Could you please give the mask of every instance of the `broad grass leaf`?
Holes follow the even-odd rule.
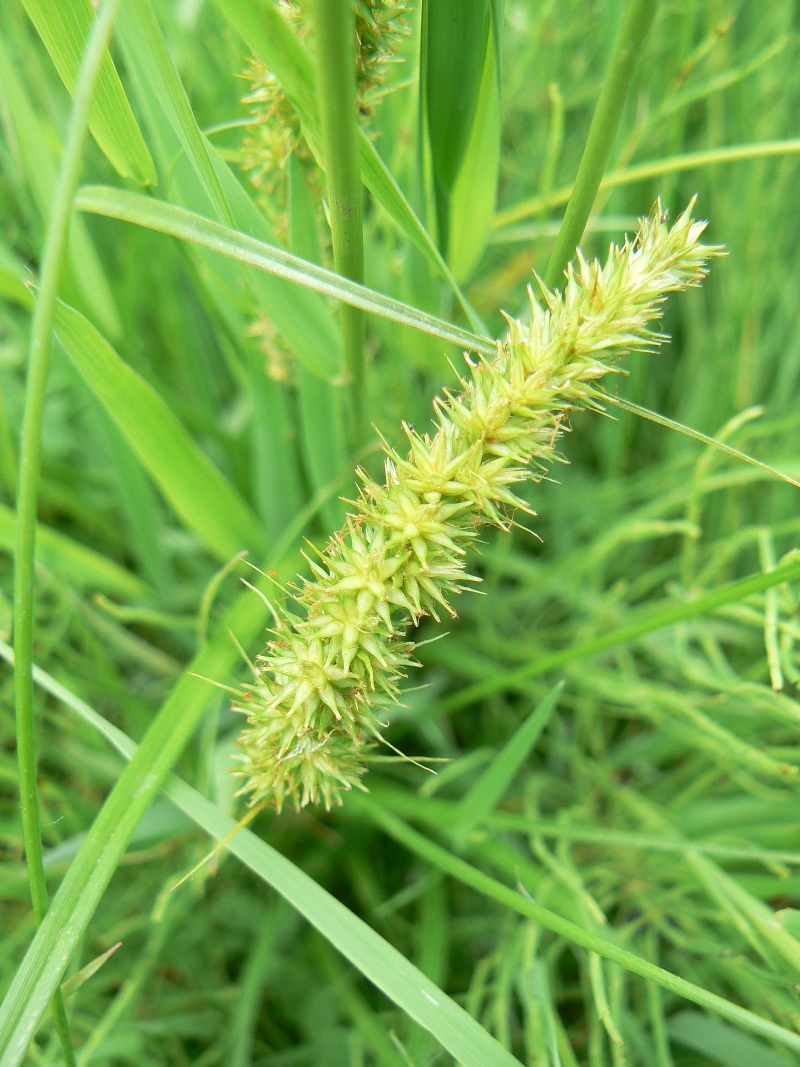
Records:
[[[126,96],[111,56],[107,54],[101,68],[90,114],[89,127],[99,146],[117,172],[123,177],[130,177],[142,184],[157,184],[157,178],[153,162]],[[90,0],[23,0],[26,9],[48,51],[61,78],[70,93],[74,92],[82,57],[96,16]]]
[[[422,46],[424,58],[425,106],[434,176],[446,191],[452,190],[469,142],[491,35],[490,0],[428,0],[424,7],[423,38]]]
[[[121,7],[118,23],[118,33],[128,64],[135,67],[140,86],[145,84],[158,101],[200,180],[218,217],[230,223],[232,217],[206,142],[199,129],[185,90],[171,58],[168,47],[149,0],[127,0]]]
[[[56,315],[56,333],[71,360],[182,520],[217,558],[225,561],[244,549],[263,549],[265,539],[257,518],[228,481],[193,441],[155,389],[130,367],[82,315],[62,303]]]
[[[18,160],[17,181],[31,196],[42,235],[56,185],[59,161],[57,153],[58,137],[35,106],[19,65],[8,50],[0,32],[0,103],[5,105],[5,117],[18,152],[10,158]],[[95,320],[113,340],[121,336],[122,328],[119,313],[106,275],[84,221],[77,215],[71,220],[64,281],[65,293]]]
[[[472,275],[485,249],[492,225],[496,205],[500,160],[501,136],[501,111],[497,72],[498,62],[493,28],[490,45],[486,50],[484,66],[469,139],[458,174],[451,190],[449,212],[448,259],[458,281],[463,283]]]
[[[426,0],[423,11],[422,69],[425,114],[437,212],[439,243],[449,261],[450,205],[452,193],[470,141],[486,66],[486,56],[491,47],[491,17],[489,0]]]

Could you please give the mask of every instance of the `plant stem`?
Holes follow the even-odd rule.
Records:
[[[559,286],[564,271],[581,239],[615,140],[639,56],[657,8],[657,0],[630,0],[601,93],[595,111],[575,182],[545,276],[545,284],[551,289]]]
[[[15,546],[14,597],[15,696],[20,792],[24,840],[33,909],[37,925],[41,924],[48,907],[47,887],[44,873],[37,780],[33,704],[33,654],[35,545],[43,420],[50,358],[52,330],[59,284],[64,258],[94,89],[110,37],[120,0],[106,0],[89,38],[75,92],[61,167],[52,206],[41,264],[39,293],[33,311],[26,397],[21,440]],[[52,1004],[55,1024],[67,1065],[75,1064],[66,1011],[60,991],[55,991]]]
[[[312,6],[316,43],[318,78],[318,94],[335,268],[338,273],[358,283],[364,282],[364,265],[361,182],[359,161],[358,118],[355,72],[354,39],[354,14],[349,0],[316,0]],[[364,403],[364,316],[360,310],[343,305],[340,312],[346,363],[348,371],[353,427],[350,444],[354,449],[362,444],[366,435]]]

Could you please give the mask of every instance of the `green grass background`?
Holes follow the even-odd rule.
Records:
[[[800,908],[797,597],[788,583],[593,656],[565,655],[559,670],[513,685],[497,676],[629,625],[653,602],[675,603],[778,564],[798,542],[797,488],[665,428],[613,408],[614,419],[577,414],[555,481],[530,490],[540,542],[524,530],[486,537],[478,564],[485,596],[465,596],[447,636],[419,650],[424,664],[387,734],[408,755],[441,759],[436,777],[406,762],[375,762],[368,807],[260,815],[250,828],[366,921],[525,1064],[664,1067],[800,1063],[786,1044],[755,1037],[573,944],[409,851],[376,825],[375,810],[402,817],[444,848],[571,921],[793,1032],[799,1027],[797,926],[787,909]],[[62,330],[54,350],[44,428],[36,607],[35,663],[138,742],[199,645],[197,619],[212,575],[240,548],[271,559],[285,581],[298,569],[297,532],[320,541],[338,526],[354,469],[340,387],[329,382],[343,357],[336,319],[322,299],[126,222],[76,214],[61,295],[111,343],[124,364],[87,356],[87,335]],[[797,141],[769,158],[709,162],[719,150],[795,138],[800,97],[796,4],[678,0],[660,5],[611,154],[610,174],[663,159],[662,173],[601,191],[583,248],[600,256],[659,196],[674,214],[696,193],[712,239],[728,248],[702,289],[673,300],[665,322],[674,342],[658,356],[631,359],[619,393],[799,478],[800,247]],[[254,874],[223,850],[177,890],[173,885],[210,851],[209,839],[163,795],[143,818],[69,965],[68,976],[120,941],[123,946],[67,1001],[79,1061],[96,1064],[443,1065],[455,1061]],[[502,40],[498,216],[477,262],[453,260],[468,299],[493,336],[503,332],[502,312],[523,313],[532,269],[544,273],[622,15],[622,3],[506,1]],[[71,101],[21,3],[0,9],[0,628],[9,637],[14,501],[31,298],[20,278],[35,279]],[[241,128],[210,133],[219,161],[202,170],[202,142],[176,134],[135,4],[120,20],[114,56],[160,178],[154,195],[214,218],[217,180],[237,228],[269,242],[274,222],[254,205],[240,162]],[[64,703],[39,689],[36,709],[43,840],[51,896],[123,766],[123,759]],[[246,46],[210,2],[161,3],[153,7],[201,130],[242,120]],[[458,348],[371,315],[367,330],[366,413],[394,441],[402,419],[426,426],[434,393],[453,380]],[[372,126],[376,148],[424,223],[435,232],[434,162],[419,143],[418,16]],[[366,283],[443,319],[472,328],[448,286],[373,197],[365,198]],[[20,829],[10,671],[2,669],[2,985],[9,986],[34,933]],[[240,723],[220,691],[175,770],[227,814],[241,817],[229,762]],[[464,830],[462,802],[507,741],[561,679],[565,684],[532,752]],[[300,185],[292,202],[294,251],[330,265],[323,229]],[[289,351],[290,385],[271,380],[258,324],[267,307]],[[221,581],[209,610],[209,630],[253,574],[241,563]],[[86,151],[83,181],[139,188],[116,175],[93,141]],[[58,1064],[60,1053],[47,1018],[24,1062]],[[450,225],[478,226],[476,203],[452,195]],[[481,700],[458,697],[468,686],[489,681],[494,691]],[[681,171],[675,160],[702,151],[706,163]]]

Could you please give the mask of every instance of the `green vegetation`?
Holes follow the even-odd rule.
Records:
[[[12,0],[0,7],[0,657],[3,661],[0,1065],[129,1064],[333,1067],[715,1067],[800,1065],[800,714],[797,395],[800,390],[799,27],[792,3],[484,0],[358,0],[352,7],[315,0],[106,0],[96,18],[90,0]],[[630,302],[630,248],[601,276],[587,266],[547,319],[525,292],[536,270],[557,290],[576,243],[603,264],[659,199],[672,219],[650,218],[646,290]],[[641,332],[661,297],[698,275],[697,229],[678,217],[695,194],[709,243],[727,248],[703,285],[664,304],[665,345],[654,355]],[[438,429],[471,471],[436,501],[425,435]],[[323,651],[324,686],[284,680]],[[558,358],[543,366],[537,338],[553,326]],[[259,807],[237,795],[243,757]],[[376,580],[376,529],[390,576]],[[459,615],[424,619],[443,598]],[[482,584],[453,599],[467,571]],[[275,721],[292,736],[269,750]],[[534,365],[549,385],[526,393]],[[429,510],[408,517],[409,493]],[[494,403],[508,381],[509,411]]]

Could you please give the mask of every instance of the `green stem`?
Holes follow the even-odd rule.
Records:
[[[545,284],[550,288],[555,288],[560,284],[563,273],[581,239],[612,149],[622,116],[638,59],[657,8],[657,0],[630,0],[601,93],[596,108],[574,186],[545,275]]]
[[[356,282],[364,282],[364,264],[361,180],[359,158],[359,139],[354,47],[354,14],[349,0],[315,0],[312,8],[316,38],[319,105],[335,268],[338,273]],[[344,305],[340,312],[351,399],[351,412],[353,420],[352,447],[360,447],[366,436],[364,400],[364,316],[360,310]]]
[[[94,89],[107,48],[120,0],[106,0],[89,39],[77,82],[64,153],[53,202],[41,264],[39,293],[33,311],[26,397],[21,438],[15,548],[14,593],[15,695],[18,756],[23,833],[33,909],[37,925],[41,924],[49,905],[44,873],[36,767],[33,698],[34,565],[42,434],[53,324],[60,278],[65,255],[74,200],[77,188]],[[52,1005],[55,1024],[67,1065],[75,1064],[67,1017],[60,991],[55,991]]]

